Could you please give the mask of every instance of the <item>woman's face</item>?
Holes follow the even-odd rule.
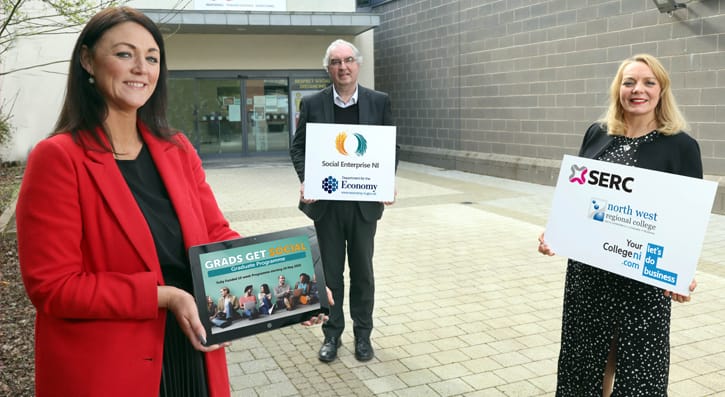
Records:
[[[160,51],[152,35],[142,26],[134,22],[125,22],[115,26],[104,33],[92,50],[84,47],[82,51],[81,61],[84,68],[94,77],[96,87],[104,98],[109,108],[109,112],[134,112],[146,103],[155,90],[160,72]]]
[[[650,67],[641,62],[633,62],[623,69],[623,77],[619,93],[620,104],[623,108],[626,117],[650,116],[654,119],[654,112],[659,102],[661,91],[661,87]]]

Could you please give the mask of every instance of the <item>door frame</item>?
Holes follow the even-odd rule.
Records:
[[[288,148],[291,147],[295,125],[293,105],[295,101],[291,97],[292,89],[290,85],[294,78],[324,78],[329,80],[329,76],[323,69],[315,70],[303,69],[305,70],[169,70],[169,80],[177,78],[200,80],[238,80],[242,101],[246,102],[246,80],[286,79],[288,88],[288,101],[290,108],[287,119],[288,127]],[[250,152],[248,147],[249,129],[248,116],[246,110],[246,103],[240,104],[245,111],[241,111],[242,137],[242,147],[241,152],[233,153],[232,157],[251,157],[263,155],[277,155],[288,152],[288,150],[281,150],[265,152]],[[199,104],[198,89],[193,103]]]

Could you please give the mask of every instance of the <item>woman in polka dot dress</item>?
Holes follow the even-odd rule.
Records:
[[[620,276],[570,259],[568,263],[564,296],[561,344],[558,367],[556,397],[624,397],[648,397],[667,396],[670,348],[669,343],[671,301],[686,302],[690,296],[684,296]],[[669,76],[660,62],[650,55],[642,54],[623,61],[610,87],[610,105],[603,119],[588,128],[578,156],[698,178],[702,178],[702,162],[698,143],[684,131],[686,123],[678,109],[671,91]],[[539,252],[546,255],[554,254],[546,244],[543,232],[539,239]],[[696,287],[694,279],[690,285],[691,292]]]

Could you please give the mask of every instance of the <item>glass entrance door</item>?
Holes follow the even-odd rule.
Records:
[[[247,129],[247,145],[249,153],[288,151],[290,139],[289,98],[289,88],[287,79],[245,79],[245,91],[247,119],[246,125]]]
[[[199,80],[198,113],[200,139],[198,147],[201,155],[207,154],[242,153],[242,140],[241,95],[239,80],[205,80]]]
[[[233,155],[243,156],[271,152],[288,152],[290,145],[290,123],[289,84],[287,78],[249,78],[240,76],[234,79],[190,78],[173,78],[169,80],[169,109],[168,114],[170,125],[186,134],[197,149],[202,158]]]

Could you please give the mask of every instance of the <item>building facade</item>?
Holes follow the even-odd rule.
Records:
[[[376,87],[391,94],[403,159],[448,168],[543,184],[554,184],[562,155],[577,154],[585,129],[606,111],[609,85],[621,61],[637,53],[649,53],[659,58],[671,74],[674,94],[690,125],[689,131],[700,143],[704,169],[708,178],[719,180],[725,173],[725,0],[679,0],[686,6],[669,13],[660,13],[655,0],[493,0],[489,1],[393,0],[372,9],[381,16],[381,24],[375,29]],[[715,206],[717,212],[725,210],[721,186]]]
[[[324,50],[333,39],[344,38],[360,47],[366,66],[361,68],[360,83],[390,93],[404,160],[536,183],[553,184],[563,154],[576,154],[585,129],[605,112],[609,83],[622,59],[641,52],[657,56],[671,73],[674,93],[690,125],[688,132],[700,142],[706,177],[720,181],[725,169],[725,0],[342,0],[299,1],[295,0],[131,0],[126,3],[147,13],[165,34],[170,75],[170,122],[189,136],[203,158],[248,156],[286,152],[291,142],[299,98],[330,83],[321,63]],[[8,74],[0,80],[0,95],[5,110],[11,109],[16,130],[12,143],[1,153],[3,160],[23,160],[36,142],[51,132],[62,101],[68,62]],[[67,59],[78,33],[26,38],[3,58],[2,71]],[[659,12],[657,3],[677,3],[686,6],[667,13]],[[725,189],[720,188],[714,210],[725,212]]]
[[[328,44],[339,37],[352,42],[361,50],[366,67],[361,68],[360,77],[361,84],[374,87],[372,29],[380,22],[377,15],[358,10],[356,0],[297,1],[293,0],[197,0],[185,2],[174,0],[132,0],[124,3],[141,10],[157,23],[165,37],[169,75],[169,119],[171,126],[184,132],[196,147],[203,159],[252,156],[260,154],[286,154],[293,136],[300,97],[330,84],[322,59]],[[67,60],[79,32],[69,34],[23,38],[3,60],[4,71],[61,60],[67,61],[8,74],[0,83],[0,93],[5,103],[11,103],[15,133],[11,144],[2,155],[3,160],[24,160],[32,146],[51,132],[62,102],[68,67]]]

